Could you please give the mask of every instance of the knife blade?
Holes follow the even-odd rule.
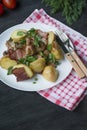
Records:
[[[79,66],[75,59],[74,58],[71,54],[70,52],[64,44],[60,38],[56,35],[56,39],[58,43],[64,52],[66,57],[71,64],[77,74],[79,78],[84,78],[85,76],[84,72],[82,70]]]

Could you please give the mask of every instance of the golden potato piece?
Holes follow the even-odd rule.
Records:
[[[25,70],[25,71],[30,79],[31,78],[35,75],[34,74],[32,70],[30,70],[32,69],[27,66],[23,64],[18,64],[14,66],[13,69],[14,70],[16,68],[22,68],[22,66]]]
[[[55,38],[55,36],[53,32],[51,30],[48,35],[48,44],[52,44]]]
[[[63,51],[62,50],[56,41],[55,40],[52,44],[52,49],[51,53],[54,55],[57,60],[60,60],[64,58]]]
[[[7,69],[12,66],[16,65],[18,63],[14,60],[11,60],[9,57],[5,56],[1,58],[0,62],[0,66],[5,69]]]
[[[47,66],[46,66],[42,74],[45,79],[49,81],[54,82],[58,79],[58,71],[51,65]]]
[[[53,48],[51,52],[53,54],[55,58],[55,59],[60,60],[64,58],[62,51],[60,49],[58,50],[54,48]]]
[[[28,31],[22,29],[18,29],[18,30],[13,31],[11,35],[11,39],[12,38],[14,42],[18,42],[19,41],[26,36],[26,32]]]
[[[30,67],[33,71],[37,73],[41,73],[43,70],[45,66],[45,59],[44,58],[40,58],[30,63]]]

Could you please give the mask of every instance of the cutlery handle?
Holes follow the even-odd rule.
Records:
[[[83,72],[85,73],[85,74],[87,78],[87,68],[81,60],[80,58],[75,51],[72,51],[71,53],[74,58],[79,65]]]
[[[69,61],[73,67],[79,78],[84,78],[85,76],[85,75],[75,60],[70,53],[67,53],[66,56]]]

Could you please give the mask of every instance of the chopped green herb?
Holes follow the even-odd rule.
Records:
[[[34,40],[34,45],[38,47],[39,47],[39,45],[38,38],[36,36]]]
[[[25,39],[21,39],[20,42],[21,44],[25,44],[26,42],[26,40]]]
[[[36,60],[37,58],[34,56],[27,56],[26,59],[27,61],[32,62]]]
[[[7,75],[8,75],[12,74],[13,66],[9,67],[8,70]]]
[[[33,44],[37,47],[39,47],[39,43],[41,40],[41,36],[40,36],[37,34],[35,29],[33,28],[31,28],[27,33],[28,37],[32,38],[33,36],[34,40]]]
[[[45,58],[47,64],[53,63],[54,65],[58,65],[59,63],[59,61],[55,59],[55,57],[52,53],[48,53],[50,54],[46,57]]]
[[[18,63],[26,64],[28,67],[29,64],[37,59],[35,56],[27,56],[26,58],[22,58],[18,60]]]
[[[55,65],[59,65],[60,64],[58,60],[56,60],[55,63]]]
[[[29,32],[34,33],[37,31],[33,28],[32,27],[29,31]]]
[[[48,58],[51,63],[55,63],[55,58],[53,54],[51,53],[49,53]]]
[[[42,52],[38,53],[43,57],[44,57],[44,53]]]
[[[38,47],[39,47],[39,43],[41,40],[41,36],[37,35],[35,35],[34,40],[34,45]]]
[[[37,79],[39,78],[35,77],[35,81],[39,80]]]
[[[33,81],[33,84],[36,84],[38,82],[35,82],[39,79],[36,77],[34,79],[35,81]]]
[[[26,64],[26,58],[22,58],[18,60],[18,63]]]
[[[34,84],[36,84],[35,80],[33,83]]]
[[[47,46],[47,50],[50,51],[52,50],[52,44],[48,44]]]
[[[36,35],[36,38],[39,40],[37,41],[41,41],[42,40],[40,35]]]
[[[26,32],[22,31],[18,31],[17,34],[18,36],[22,36],[26,34]]]
[[[28,37],[35,37],[36,33],[36,30],[33,28],[31,28],[27,33]]]

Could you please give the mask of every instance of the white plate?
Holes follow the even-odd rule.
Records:
[[[18,82],[16,81],[16,77],[13,75],[9,75],[8,77],[7,72],[4,68],[3,70],[0,66],[0,80],[9,86],[16,89],[26,91],[37,91],[42,90],[53,87],[53,86],[58,84],[64,80],[70,73],[72,69],[72,66],[71,65],[66,58],[62,61],[61,62],[60,66],[59,64],[57,68],[59,72],[59,77],[57,81],[53,83],[54,82],[50,82],[46,80],[40,75],[38,74],[37,76],[38,80],[35,85],[33,82],[35,81],[33,77],[33,79],[25,80],[27,81]],[[9,39],[12,32],[17,29],[24,29],[28,30],[33,27],[33,28],[40,29],[43,31],[55,31],[56,29],[54,27],[38,23],[39,24],[35,23],[37,24],[33,23],[30,23],[26,24],[20,24],[12,27],[3,32],[0,36],[0,58],[2,57],[3,53],[6,49],[6,44],[5,46],[6,40],[8,40]]]

